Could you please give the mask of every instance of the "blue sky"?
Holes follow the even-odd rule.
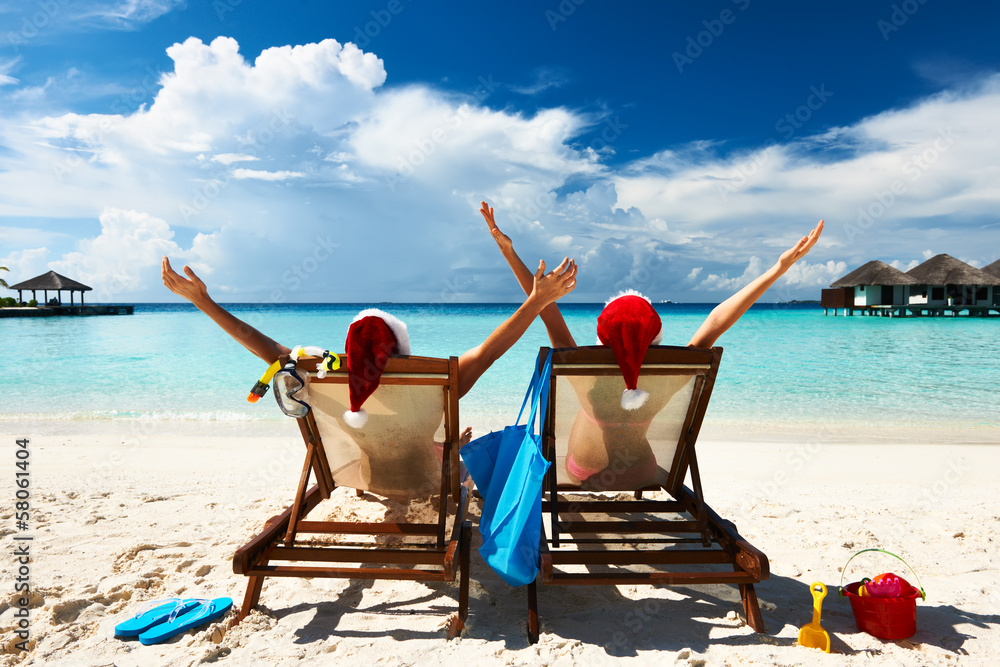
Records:
[[[997,112],[1000,107],[1000,51],[994,35],[1000,8],[986,2],[772,2],[737,0],[695,3],[601,3],[594,0],[446,3],[394,0],[369,3],[135,0],[79,3],[68,0],[0,1],[0,260],[11,283],[53,269],[92,285],[99,301],[165,301],[173,298],[158,282],[158,259],[164,254],[195,267],[222,301],[510,301],[520,296],[475,209],[485,197],[529,264],[574,256],[582,267],[576,301],[599,301],[621,288],[635,287],[655,300],[719,301],[764,269],[819,218],[828,220],[823,240],[764,300],[818,298],[819,289],[870,259],[882,259],[904,269],[942,251],[982,267],[1000,257]]]

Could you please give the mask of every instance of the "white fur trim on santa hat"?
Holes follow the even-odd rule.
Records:
[[[368,417],[367,412],[363,409],[356,412],[346,411],[343,415],[344,421],[353,428],[358,429],[362,428],[366,424]]]
[[[615,300],[625,296],[636,296],[642,298],[652,305],[649,298],[636,290],[631,289],[627,289],[619,292],[607,300],[605,304],[605,308]],[[663,328],[662,317],[660,329],[650,344],[653,345],[657,345],[662,342]],[[601,345],[603,344],[598,338],[597,345]]]
[[[626,296],[636,296],[641,298],[651,303],[650,299],[641,293],[635,290],[627,289],[628,290],[623,290],[608,299],[605,304],[605,307],[617,299]]]
[[[637,410],[645,404],[649,397],[649,392],[641,389],[625,389],[622,395],[621,404],[623,409],[628,410]]]
[[[400,355],[410,355],[410,343],[406,324],[394,316],[375,308],[371,308],[360,311],[352,321],[352,323],[356,322],[366,317],[373,316],[382,319],[389,327],[397,341]]]

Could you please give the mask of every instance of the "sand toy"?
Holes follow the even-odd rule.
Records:
[[[823,582],[815,582],[809,587],[813,597],[813,612],[812,621],[800,629],[798,640],[799,645],[811,648],[818,648],[829,654],[831,644],[829,635],[820,625],[822,601],[828,592]]]
[[[884,573],[872,579],[865,578],[860,581],[843,586],[843,579],[847,569],[847,565],[842,569],[840,596],[849,598],[858,630],[881,639],[894,640],[907,638],[916,633],[916,602],[917,598],[926,599],[925,593],[919,582],[919,578],[905,560],[890,552],[879,549],[865,549],[854,554],[848,563],[862,553],[874,551],[890,555],[904,563],[917,580],[918,587],[912,586],[907,580],[892,573]]]

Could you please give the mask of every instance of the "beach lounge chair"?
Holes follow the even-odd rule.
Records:
[[[471,524],[465,520],[470,482],[460,479],[457,358],[441,359],[409,356],[390,358],[379,387],[365,403],[369,421],[361,430],[345,425],[343,415],[350,407],[347,372],[331,371],[322,380],[311,373],[308,389],[309,414],[297,420],[307,450],[293,505],[266,522],[263,531],[236,552],[233,561],[234,572],[250,577],[239,617],[240,621],[257,605],[265,577],[318,577],[431,581],[452,581],[460,570],[458,613],[450,619],[449,636],[457,636],[465,625],[468,603],[468,582]],[[306,516],[339,485],[396,499],[436,499],[436,517],[422,522],[361,523],[340,521],[310,521]],[[298,362],[298,370],[316,371],[317,357],[303,357]]]
[[[734,524],[718,516],[705,502],[696,457],[696,443],[713,387],[723,350],[650,346],[641,367],[639,387],[651,393],[646,403],[637,410],[625,411],[619,402],[625,387],[612,350],[606,347],[555,349],[551,366],[549,404],[543,431],[543,451],[551,465],[545,481],[539,575],[528,587],[528,633],[532,643],[538,638],[537,584],[595,585],[640,584],[684,585],[726,583],[738,585],[747,624],[760,633],[765,630],[753,584],[770,577],[767,557],[740,537]],[[598,452],[605,451],[605,460],[595,464],[594,448],[583,452],[580,442],[599,443]],[[642,498],[644,491],[665,490],[671,499]],[[538,360],[540,369],[549,351],[543,347]],[[689,474],[691,487],[684,485]]]

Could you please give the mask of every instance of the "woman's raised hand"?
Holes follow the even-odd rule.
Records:
[[[816,244],[823,230],[824,224],[824,220],[820,220],[812,231],[808,235],[801,238],[796,245],[783,253],[779,258],[778,263],[786,270],[793,264],[807,254],[812,247]]]
[[[532,296],[540,300],[542,304],[546,305],[554,302],[574,289],[576,285],[577,266],[574,261],[566,257],[555,270],[545,274],[545,260],[540,261],[539,266],[534,275]]]
[[[184,278],[172,269],[168,258],[164,255],[161,265],[161,275],[163,283],[170,291],[189,300],[196,305],[201,301],[209,298],[205,284],[193,271],[190,267],[184,265],[183,269],[189,278]]]
[[[481,201],[481,207],[480,212],[486,221],[490,232],[496,242],[503,252],[512,248],[512,243],[511,239],[500,231],[496,224],[494,216],[494,209],[488,205],[485,201]]]

